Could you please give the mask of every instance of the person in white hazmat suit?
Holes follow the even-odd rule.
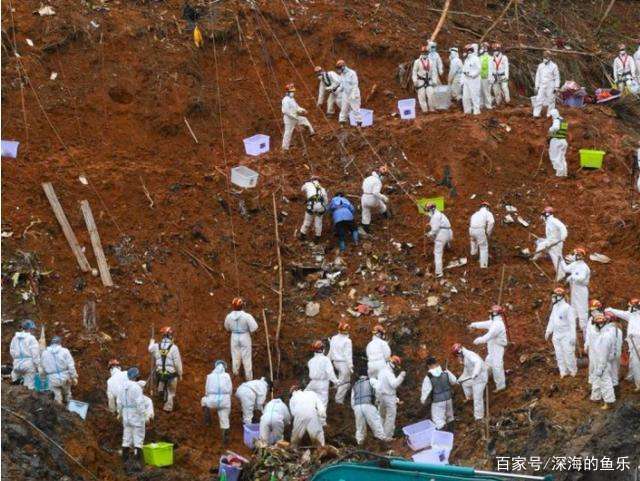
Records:
[[[576,323],[577,315],[575,309],[565,300],[566,292],[561,286],[554,289],[551,297],[552,307],[545,333],[545,341],[551,337],[553,344],[560,377],[563,378],[568,374],[574,377],[577,373],[577,365],[575,353],[576,349],[576,340],[577,334]]]
[[[309,131],[310,136],[315,135],[315,131],[306,116],[302,115],[307,113],[306,109],[299,106],[294,98],[296,90],[294,84],[290,83],[285,86],[285,95],[282,100],[281,105],[281,110],[283,115],[284,129],[282,144],[282,151],[289,151],[292,136],[296,126],[301,125],[307,128]]]
[[[463,63],[459,56],[458,49],[457,47],[450,48],[448,78],[448,84],[450,88],[451,96],[454,101],[462,101],[462,85]]]
[[[389,215],[387,204],[389,200],[387,196],[381,193],[382,187],[382,181],[388,170],[386,166],[382,166],[374,171],[367,177],[363,180],[362,187],[361,206],[362,210],[361,217],[361,223],[365,232],[369,233],[372,214],[378,212],[388,219]]]
[[[237,389],[235,395],[240,402],[242,410],[242,419],[244,424],[251,424],[254,416],[254,409],[262,413],[270,387],[270,381],[263,377],[262,378],[244,382]]]
[[[35,321],[28,319],[22,322],[20,331],[16,332],[11,341],[9,349],[13,362],[11,374],[11,379],[13,383],[17,383],[21,381],[23,385],[32,390],[35,388],[35,377],[41,368],[41,357],[40,348],[37,340],[33,334],[36,328]]]
[[[497,107],[503,103],[509,104],[510,102],[509,79],[509,60],[507,56],[502,53],[502,47],[500,43],[495,43],[493,46],[493,57],[491,61],[491,71],[493,78],[492,91]]]
[[[564,277],[564,272],[561,263],[563,252],[564,241],[567,239],[568,231],[564,223],[554,216],[554,210],[551,206],[546,206],[542,214],[542,218],[545,223],[545,238],[536,240],[536,247],[533,259],[535,260],[544,252],[546,252],[554,267],[556,274],[556,281],[561,281]]]
[[[107,392],[108,408],[111,413],[117,413],[117,398],[122,388],[128,379],[127,372],[121,369],[120,362],[116,359],[111,359],[108,364],[108,367],[110,376],[107,382]]]
[[[309,382],[305,390],[315,391],[324,403],[326,409],[329,399],[329,387],[330,383],[337,385],[339,382],[330,359],[324,353],[324,345],[322,341],[318,340],[313,342],[311,348],[314,353],[313,357],[308,362]]]
[[[598,334],[598,332],[594,322],[595,316],[600,314],[604,314],[602,303],[598,299],[593,299],[589,305],[589,316],[586,328],[584,334],[584,352],[588,357],[588,383],[592,385],[594,366],[593,357],[591,353],[591,346]]]
[[[566,154],[568,147],[567,137],[568,133],[568,123],[565,119],[561,117],[559,111],[555,108],[550,108],[549,113],[552,119],[552,124],[548,131],[549,143],[548,151],[550,161],[557,177],[567,177],[568,173],[568,168],[566,158]]]
[[[349,336],[350,324],[341,321],[338,326],[338,333],[330,339],[328,356],[332,363],[337,373],[338,381],[335,397],[336,404],[343,404],[347,393],[350,387],[351,374],[353,373],[353,353],[352,342]]]
[[[436,111],[435,91],[435,87],[441,83],[439,77],[443,72],[443,66],[442,61],[439,55],[435,50],[431,51],[430,46],[422,46],[420,50],[420,56],[413,62],[412,73],[412,80],[422,112]]]
[[[71,386],[78,384],[78,375],[75,366],[74,360],[68,349],[61,346],[62,339],[58,336],[54,336],[51,340],[50,344],[43,352],[41,358],[41,367],[49,382],[49,386],[54,395],[54,399],[57,403],[66,405],[72,399]]]
[[[321,446],[325,446],[324,427],[326,424],[326,408],[320,397],[313,391],[302,391],[296,385],[291,388],[291,397],[289,403],[289,409],[293,420],[293,424],[291,436],[291,445],[295,447],[299,444],[305,433],[309,436],[311,443],[318,444]]]
[[[234,376],[239,375],[241,364],[243,368],[246,380],[253,380],[252,359],[252,343],[251,334],[258,329],[258,325],[254,317],[243,310],[244,302],[242,298],[237,297],[232,300],[232,310],[226,317],[224,323],[225,329],[231,333],[230,342],[230,346],[232,362],[232,371]]]
[[[395,431],[395,427],[397,411],[397,407],[399,400],[396,391],[405,379],[406,375],[406,371],[401,371],[397,377],[393,371],[401,366],[401,358],[397,356],[392,355],[384,367],[379,371],[377,381],[378,384],[376,392],[379,411],[382,421],[385,437],[392,439]]]
[[[183,373],[183,369],[180,352],[178,347],[173,341],[174,330],[168,326],[164,326],[160,331],[162,338],[158,344],[153,338],[150,339],[148,351],[155,360],[155,365],[158,393],[163,395],[164,400],[163,411],[172,412],[177,391],[178,380],[182,380]]]
[[[359,127],[362,123],[362,116],[360,111],[361,103],[361,97],[358,77],[356,71],[346,66],[345,60],[338,60],[336,63],[336,70],[340,75],[340,86],[338,90],[341,100],[341,104],[339,118],[339,122],[342,124],[349,122],[349,113],[353,111],[353,115],[355,122]]]
[[[503,307],[498,305],[493,305],[490,311],[490,319],[485,321],[475,322],[468,325],[469,329],[485,329],[488,331],[484,335],[476,338],[473,342],[474,345],[487,344],[487,355],[485,362],[493,378],[496,387],[494,392],[498,392],[506,389],[506,382],[503,359],[505,349],[508,343],[506,326],[504,320],[505,311]]]
[[[636,70],[636,74],[638,78],[639,83],[640,81],[640,39],[639,39],[635,42],[639,44],[639,45],[636,51],[633,55],[634,60],[635,62]]]
[[[594,358],[594,369],[592,381],[592,389],[590,399],[595,402],[603,401],[602,409],[609,409],[611,404],[615,402],[615,395],[613,381],[611,375],[610,363],[615,357],[615,341],[614,332],[605,328],[607,321],[604,315],[597,315],[594,319],[597,335],[592,342],[591,353]]]
[[[582,247],[578,247],[573,250],[573,261],[568,263],[562,258],[560,258],[560,264],[563,271],[566,275],[565,280],[570,286],[570,297],[571,305],[577,313],[580,327],[584,337],[587,327],[589,312],[589,293],[590,269],[585,261],[587,254],[586,249]]]
[[[222,441],[224,446],[228,442],[228,438],[230,426],[231,398],[233,387],[231,377],[226,371],[226,363],[222,360],[216,360],[213,371],[207,376],[205,386],[205,395],[201,399],[201,404],[203,411],[203,420],[205,425],[209,426],[211,423],[211,411],[215,410],[218,416],[219,424],[222,434]]]
[[[614,357],[609,360],[609,367],[613,386],[615,387],[619,385],[619,378],[621,359],[624,337],[623,332],[617,322],[616,316],[610,312],[605,312],[604,314],[606,321],[606,326],[602,329],[607,331],[608,335],[612,336],[614,340]]]
[[[479,51],[480,73],[480,101],[481,107],[490,110],[493,108],[492,104],[493,100],[492,95],[492,86],[494,81],[493,72],[493,64],[491,55],[489,52],[489,44],[486,42],[482,42]]]
[[[462,86],[462,96],[463,110],[465,114],[469,114],[480,115],[481,85],[480,73],[481,67],[478,55],[478,44],[472,44],[464,47],[467,55],[463,65]]]
[[[449,425],[448,431],[453,431],[454,415],[452,397],[452,386],[458,384],[456,376],[448,370],[444,370],[433,356],[426,359],[428,370],[427,375],[425,376],[422,384],[420,401],[424,405],[431,395],[431,420],[435,425],[436,429],[441,430]]]
[[[286,404],[279,398],[274,398],[265,405],[260,421],[260,439],[269,445],[272,445],[284,439],[284,430],[291,423],[292,417]]]
[[[356,429],[355,436],[358,445],[362,445],[366,437],[368,425],[375,438],[384,441],[391,440],[385,434],[380,414],[375,404],[376,393],[378,385],[378,380],[367,377],[367,372],[364,368],[359,377],[354,384],[351,393],[351,406],[354,412]]]
[[[606,308],[604,313],[610,313],[627,322],[627,336],[626,340],[628,345],[629,353],[629,377],[634,383],[636,392],[640,391],[640,299],[634,298],[629,301],[627,311],[611,308]]]
[[[487,268],[489,260],[489,239],[493,231],[495,224],[495,219],[490,210],[490,204],[485,201],[481,202],[479,210],[474,213],[470,219],[469,235],[470,237],[470,252],[471,256],[477,255],[479,250],[479,262],[481,268]]]
[[[461,344],[457,343],[452,346],[452,351],[459,359],[463,367],[463,372],[458,378],[458,382],[462,387],[466,400],[473,399],[473,412],[475,421],[484,419],[484,393],[485,387],[488,381],[488,373],[486,364],[478,354],[465,348]]]
[[[305,212],[303,222],[300,231],[300,239],[304,240],[312,224],[314,225],[315,243],[319,242],[322,234],[322,229],[323,217],[326,211],[328,202],[328,196],[324,187],[320,184],[318,175],[314,175],[307,181],[303,184],[301,190],[305,197]]]
[[[145,427],[147,415],[146,404],[141,386],[137,382],[139,375],[139,370],[135,367],[131,367],[127,372],[128,380],[124,383],[117,399],[117,405],[118,419],[122,420],[123,429],[122,442],[122,458],[125,465],[129,461],[130,456],[136,461],[138,470],[142,468],[142,448],[144,443],[145,433]]]
[[[547,108],[547,116],[550,116],[550,111],[555,108],[555,99],[557,90],[560,88],[560,74],[557,64],[551,60],[551,54],[548,50],[543,53],[543,60],[538,66],[535,78],[535,96],[533,99],[533,117],[540,117],[543,108]]]
[[[614,80],[618,89],[623,93],[626,87],[632,92],[637,91],[638,87],[637,85],[638,81],[635,60],[626,51],[626,46],[623,44],[618,45],[619,53],[613,61],[613,70]]]
[[[368,376],[373,379],[377,379],[380,370],[385,367],[391,355],[391,350],[388,343],[385,339],[386,331],[383,326],[378,324],[373,327],[372,334],[372,338],[366,347],[367,364],[368,372]]]
[[[425,209],[430,219],[429,223],[430,229],[426,235],[433,240],[434,246],[433,250],[434,258],[434,269],[436,278],[443,277],[443,255],[445,247],[449,245],[453,238],[451,223],[445,214],[437,209],[435,204],[430,203],[426,205]]]
[[[334,115],[336,105],[339,109],[341,105],[341,99],[338,93],[341,83],[341,77],[334,71],[326,71],[320,66],[315,66],[314,71],[319,81],[319,85],[317,102],[317,106],[321,108],[326,96],[326,113],[329,115]]]

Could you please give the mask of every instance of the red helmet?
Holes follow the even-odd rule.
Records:
[[[344,322],[340,322],[338,326],[338,330],[341,332],[347,332],[350,330],[350,326],[348,323]]]
[[[566,294],[566,290],[562,287],[557,287],[553,290],[553,294],[558,295],[565,296]]]
[[[400,357],[396,355],[392,355],[391,357],[390,355],[389,362],[390,362],[397,366],[400,366],[402,363],[402,361]]]
[[[120,363],[118,359],[112,358],[114,359],[109,360],[108,364],[108,368],[110,369],[117,366],[120,366]]]
[[[232,301],[231,304],[233,309],[235,310],[239,310],[243,307],[244,303],[243,299],[239,297],[235,297]]]
[[[634,307],[636,308],[640,307],[640,299],[638,298],[633,298],[629,301],[628,306],[630,308]]]
[[[547,215],[551,215],[555,212],[554,211],[553,207],[549,206],[546,206],[543,211],[543,214]]]
[[[462,344],[458,343],[454,343],[451,349],[452,353],[457,355],[461,353],[463,348]]]
[[[425,210],[430,211],[432,211],[436,209],[436,205],[433,203],[429,203],[425,205]]]
[[[345,61],[343,59],[339,59],[336,63],[336,67],[338,68],[345,67],[346,65]]]
[[[174,331],[173,330],[170,326],[165,326],[160,329],[160,333],[164,336],[171,335],[173,335]]]
[[[296,90],[295,86],[293,83],[289,83],[285,85],[285,91],[288,92],[295,92]]]
[[[595,299],[593,299],[590,301],[589,308],[591,310],[599,310],[603,308],[602,304],[599,300]]]
[[[490,203],[489,202],[485,200],[480,203],[480,206],[489,207],[490,207]]]
[[[317,73],[323,72],[321,71],[323,70],[321,66],[315,66],[314,68],[314,72]]]
[[[314,352],[319,352],[324,350],[324,345],[322,341],[320,340],[315,340],[311,345],[311,350]]]
[[[505,309],[502,306],[498,305],[493,305],[491,308],[490,312],[493,314],[497,314],[501,315],[505,313]]]
[[[587,252],[585,248],[583,247],[576,247],[573,251],[574,254],[577,255],[582,256],[580,257],[585,258],[587,254]]]
[[[373,327],[372,332],[375,335],[382,335],[386,334],[386,330],[385,329],[382,325],[378,324]]]

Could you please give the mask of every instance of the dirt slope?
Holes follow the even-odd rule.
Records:
[[[75,397],[103,405],[107,359],[116,356],[148,373],[147,343],[152,330],[166,324],[175,326],[186,369],[175,414],[159,413],[148,439],[175,441],[179,453],[178,468],[203,477],[222,451],[217,429],[201,429],[199,407],[204,381],[214,359],[229,357],[227,336],[221,325],[231,297],[241,294],[256,317],[266,308],[272,337],[278,309],[276,251],[271,195],[276,193],[285,278],[280,378],[284,388],[304,374],[310,340],[330,335],[341,318],[351,319],[355,346],[361,356],[376,316],[353,319],[346,312],[361,296],[378,292],[394,350],[405,357],[409,377],[399,392],[406,403],[400,408],[399,427],[425,415],[417,400],[423,374],[419,344],[444,359],[452,342],[473,340],[464,325],[483,318],[497,298],[503,264],[506,272],[503,302],[509,306],[508,392],[491,400],[493,427],[514,409],[538,400],[535,413],[563,431],[531,442],[528,423],[507,434],[493,428],[494,453],[519,453],[526,440],[535,446],[562,446],[586,419],[607,419],[588,402],[583,371],[578,379],[558,382],[550,346],[542,341],[551,282],[532,265],[515,256],[515,246],[530,246],[543,229],[537,215],[542,205],[553,204],[570,231],[568,249],[579,244],[613,258],[610,265],[592,264],[592,293],[606,303],[618,305],[637,293],[640,238],[637,195],[631,192],[628,154],[639,137],[637,124],[621,122],[610,108],[598,106],[564,112],[570,123],[570,178],[556,181],[543,151],[548,121],[531,119],[526,99],[539,51],[508,51],[514,65],[516,105],[470,118],[455,110],[404,122],[392,116],[397,100],[412,95],[396,82],[397,65],[411,59],[439,16],[417,1],[380,2],[288,2],[305,51],[280,2],[222,2],[202,11],[200,25],[206,36],[204,48],[197,50],[181,16],[181,2],[107,2],[94,8],[68,0],[54,1],[55,17],[32,16],[39,2],[27,0],[3,5],[2,99],[3,139],[22,139],[20,158],[3,160],[2,227],[14,235],[3,239],[3,281],[7,272],[4,262],[21,251],[35,253],[44,272],[35,305],[23,301],[9,283],[3,291],[3,320],[33,315],[46,324],[48,334],[63,334],[78,363],[81,379]],[[363,175],[382,162],[389,163],[394,179],[387,183],[395,216],[389,222],[375,219],[375,238],[344,256],[347,283],[316,292],[313,278],[302,284],[290,274],[291,263],[310,261],[313,251],[293,238],[304,209],[298,188],[313,170],[332,193],[340,188],[357,197]],[[560,56],[560,68],[595,87],[602,82],[602,62],[611,63],[607,52],[619,41],[628,41],[640,17],[632,2],[619,1],[598,37],[592,33],[600,15],[599,2],[568,2],[561,12],[542,2],[527,2],[517,20],[510,12],[490,37],[510,46],[515,38],[526,44],[549,48],[563,38],[576,50],[596,52],[596,56]],[[467,255],[467,222],[479,199],[488,199],[501,220],[506,202],[516,206],[532,227],[500,226],[496,229],[490,269],[480,272],[474,262],[449,272],[446,286],[431,278],[431,257],[423,252],[424,217],[418,217],[412,198],[444,194],[456,241],[447,259]],[[316,88],[311,63],[329,64],[343,56],[359,73],[365,106],[375,110],[375,126],[362,132],[342,130],[312,109]],[[91,203],[117,287],[107,289],[94,277],[80,272],[38,184],[51,180],[92,265],[96,265],[77,202],[86,198]],[[298,102],[309,109],[320,134],[312,140],[297,137],[291,154],[280,155],[280,90],[288,80],[298,83]],[[452,8],[481,17],[453,14],[438,39],[442,50],[481,35],[502,9],[503,2],[452,2]],[[466,407],[456,401],[460,417],[455,461],[485,463],[485,447]],[[96,408],[86,421],[103,448],[115,452],[121,435],[116,420]],[[228,191],[224,176],[226,169],[241,162],[261,173],[258,188],[245,192]],[[330,441],[353,443],[352,415],[330,407]],[[256,159],[243,156],[242,139],[257,132],[272,135],[272,153]],[[595,146],[609,152],[603,171],[579,170],[577,149]],[[82,338],[82,308],[87,299],[97,303],[100,338]],[[253,343],[256,374],[266,374],[267,359],[262,326]],[[124,476],[117,464],[103,465],[79,452],[86,466],[103,478]],[[242,452],[239,409],[234,405],[231,447]],[[319,317],[305,318],[302,307],[313,298],[322,304]],[[435,183],[441,180],[448,166],[458,195]],[[328,234],[323,242],[329,262],[334,260],[334,239]],[[621,397],[637,405],[639,397],[623,382]],[[2,330],[3,347],[7,347],[17,322]],[[437,308],[425,306],[428,294],[441,297]],[[190,253],[212,267],[212,274],[192,260]],[[199,140],[196,144],[186,128],[185,117]],[[414,244],[398,249],[394,242]]]

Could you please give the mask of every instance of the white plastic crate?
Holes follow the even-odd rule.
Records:
[[[407,443],[412,450],[417,451],[421,450],[427,447],[431,446],[432,434],[435,429],[435,424],[430,420],[425,420],[414,424],[403,427],[403,432],[407,438]]]
[[[18,153],[19,141],[11,141],[1,140],[1,157],[17,158]]]
[[[450,108],[451,102],[451,97],[450,86],[446,85],[435,86],[434,92],[435,102],[435,108],[439,110],[446,110]]]
[[[258,180],[259,174],[251,169],[247,167],[241,165],[231,168],[231,182],[236,185],[242,188],[252,188],[256,186]]]
[[[441,465],[448,464],[448,459],[450,452],[444,449],[440,448],[430,448],[412,455],[413,461],[419,463],[436,464]]]
[[[452,450],[453,446],[454,437],[453,433],[445,431],[434,430],[432,433],[430,444],[432,448],[441,448],[446,449],[450,452]]]
[[[411,99],[407,99],[399,100],[397,104],[399,113],[401,119],[416,119],[416,98]]]
[[[253,156],[258,156],[265,153],[269,151],[270,147],[270,137],[266,135],[261,134],[257,134],[243,140],[245,148],[246,154]]]
[[[365,109],[360,108],[360,113],[362,117],[362,127],[367,127],[372,125],[373,121],[373,110]],[[350,126],[356,126],[357,124],[353,111],[349,111]]]

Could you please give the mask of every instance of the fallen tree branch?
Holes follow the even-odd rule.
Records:
[[[485,38],[502,19],[508,10],[514,2],[514,0],[510,0],[509,2],[500,14],[489,27],[481,37],[479,41],[482,42]]]
[[[458,15],[467,16],[475,18],[480,18],[485,19],[490,21],[491,19],[490,17],[483,15],[479,15],[466,12],[448,10],[448,14],[454,15]],[[430,8],[429,6],[426,10],[438,13],[442,13],[443,11],[442,9]]]
[[[442,11],[441,15],[435,28],[430,38],[430,41],[434,41],[442,27],[447,16],[449,9],[451,1],[452,0],[446,0],[446,2]]]
[[[186,117],[182,117],[184,118],[184,121],[188,129],[196,144],[199,144],[199,142],[187,119]]]
[[[154,207],[154,202],[148,190],[142,177],[140,175],[139,178],[141,182],[143,190],[145,195],[149,201],[149,207],[152,208]]]
[[[216,271],[201,259],[187,249],[183,248],[182,252],[193,260],[205,270],[209,276],[215,279],[214,274],[216,274]]]
[[[596,53],[580,51],[572,50],[567,50],[555,49],[525,45],[517,45],[515,46],[505,47],[504,51],[517,50],[527,50],[544,51],[548,51],[554,53],[581,55],[594,57],[598,57],[602,52],[596,52]]]
[[[283,271],[280,244],[280,240],[278,224],[276,199],[275,196],[275,191],[272,194],[273,213],[276,244],[276,249],[278,264],[278,279],[279,283],[278,294],[278,314],[275,338],[275,346],[277,359],[276,376],[279,378],[281,360],[281,353],[279,344],[283,310]]]
[[[598,34],[601,28],[603,23],[608,16],[616,0],[611,0],[608,6],[599,22],[597,28],[596,26],[595,34]]]

